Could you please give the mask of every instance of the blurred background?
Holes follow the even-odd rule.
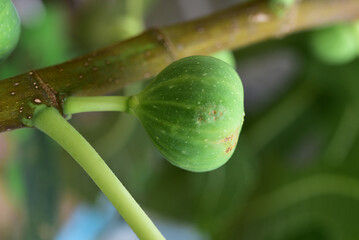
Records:
[[[225,166],[208,173],[191,173],[177,168],[166,162],[155,149],[140,124],[134,117],[116,113],[92,113],[76,115],[70,121],[96,149],[168,239],[190,239],[307,240],[342,240],[359,239],[359,99],[359,28],[343,25],[315,30],[267,41],[231,52],[221,52],[220,57],[235,65],[244,85],[246,118],[235,153]],[[0,134],[0,239],[29,239],[88,240],[137,239],[132,232],[91,180],[70,156],[45,135],[33,129],[22,129]],[[240,2],[235,0],[178,0],[174,1],[156,0],[68,0],[64,1],[46,0],[13,0],[21,19],[21,38],[15,50],[5,61],[0,63],[0,80],[37,68],[46,67],[138,34],[148,27],[159,27],[199,17]],[[127,95],[136,93],[142,89],[144,83],[136,83],[115,94]]]

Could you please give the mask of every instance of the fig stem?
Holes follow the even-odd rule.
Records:
[[[68,152],[81,166],[88,174],[111,202],[140,239],[164,239],[160,232],[123,185],[120,181],[95,150],[79,132],[62,117],[58,110],[52,107],[37,106],[33,117],[30,122],[29,119],[24,120],[24,123],[29,126],[34,126],[52,138]]]
[[[65,114],[71,115],[71,114],[87,112],[115,111],[128,112],[129,110],[129,103],[130,97],[124,96],[92,96],[88,97],[69,97],[65,100],[63,108]]]

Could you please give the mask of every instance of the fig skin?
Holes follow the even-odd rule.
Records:
[[[328,27],[315,31],[312,35],[310,41],[310,45],[314,54],[318,59],[327,64],[332,65],[339,65],[346,64],[354,60],[359,54],[359,40],[358,27],[358,23],[354,24],[348,24],[347,23]]]
[[[20,20],[16,10],[11,0],[0,0],[0,21],[1,25],[0,26],[0,61],[4,60],[13,50],[17,44],[20,34]]]
[[[154,144],[165,158],[174,165],[190,171],[201,172],[213,170],[223,165],[232,155],[235,149],[242,126],[244,117],[243,88],[240,78],[232,66],[218,59],[207,56],[191,56],[174,62],[157,75],[143,91],[129,100],[130,112],[139,118]]]

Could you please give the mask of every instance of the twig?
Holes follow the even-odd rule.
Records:
[[[238,48],[271,38],[279,38],[291,33],[339,22],[349,21],[359,18],[359,0],[300,0],[284,17],[278,17],[269,9],[267,1],[262,0],[238,5],[233,7],[196,20],[158,29],[150,29],[136,37],[106,48],[51,67],[37,70],[7,79],[0,82],[0,132],[23,127],[21,118],[32,118],[32,109],[28,106],[28,102],[39,104],[43,103],[56,108],[61,112],[63,99],[69,95],[101,95],[116,91],[133,82],[140,81],[152,77],[174,60],[191,55],[206,55],[221,50]]]

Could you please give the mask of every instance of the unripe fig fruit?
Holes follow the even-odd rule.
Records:
[[[317,58],[322,61],[329,64],[345,64],[351,61],[356,58],[359,54],[359,44],[357,35],[355,25],[349,24],[342,24],[340,25],[332,26],[322,29],[315,31],[312,36],[310,44],[313,51]]]
[[[130,99],[130,112],[138,117],[149,135],[153,143],[159,150],[162,155],[174,165],[190,171],[201,172],[215,169],[223,165],[232,155],[235,149],[244,118],[243,87],[237,72],[228,64],[218,59],[207,56],[191,56],[174,62],[157,75],[142,92]]]
[[[0,61],[8,56],[15,47],[18,41],[20,33],[20,21],[16,10],[11,0],[0,0]]]

